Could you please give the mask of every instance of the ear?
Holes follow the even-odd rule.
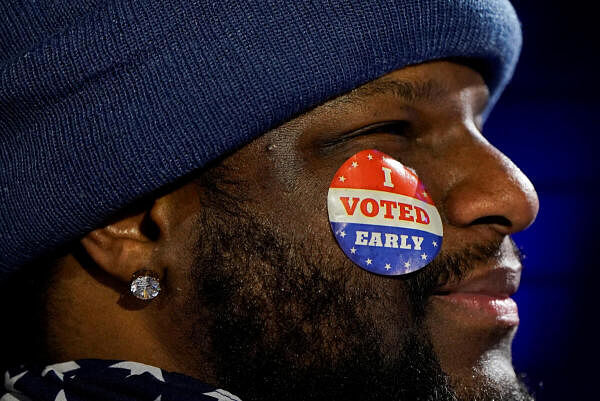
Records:
[[[107,225],[91,232],[82,239],[81,243],[87,254],[99,268],[123,283],[129,283],[134,273],[141,269],[150,269],[163,278],[166,269],[177,264],[180,258],[181,245],[190,233],[183,228],[192,225],[194,220],[188,217],[195,215],[201,207],[197,185],[191,182],[173,189],[165,188],[160,195],[147,201],[137,203],[117,216]]]
[[[130,281],[133,273],[144,268],[155,271],[161,278],[164,274],[162,266],[153,266],[153,255],[161,238],[161,231],[164,232],[166,222],[161,217],[160,202],[154,201],[137,204],[135,208],[131,208],[121,213],[107,225],[91,232],[81,239],[81,244],[89,256],[103,271],[125,283]]]

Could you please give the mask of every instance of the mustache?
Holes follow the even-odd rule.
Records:
[[[415,316],[423,316],[425,307],[429,298],[441,288],[449,284],[458,283],[476,269],[475,265],[492,264],[500,259],[508,252],[513,252],[522,263],[524,259],[524,254],[510,237],[509,240],[509,249],[503,249],[504,238],[483,243],[471,245],[458,251],[448,252],[443,251],[425,268],[401,278],[405,283]]]

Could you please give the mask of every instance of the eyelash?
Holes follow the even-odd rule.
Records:
[[[363,135],[365,134],[384,133],[388,133],[398,135],[406,135],[407,125],[408,127],[408,122],[399,120],[394,121],[387,121],[378,123],[365,127],[354,132],[353,134]]]
[[[406,136],[407,132],[408,122],[400,120],[395,120],[393,121],[387,121],[381,122],[367,126],[343,135],[335,139],[329,141],[324,145],[329,146],[336,145],[353,139],[359,137],[373,134],[384,133],[402,136]]]

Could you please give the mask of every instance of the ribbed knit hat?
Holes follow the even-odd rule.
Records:
[[[490,109],[511,76],[521,48],[521,33],[518,19],[508,0],[219,0],[1,0],[0,5],[0,277],[98,226],[114,212],[245,143],[312,107],[389,72],[408,65],[441,58],[459,58],[471,61],[483,76],[491,92]]]

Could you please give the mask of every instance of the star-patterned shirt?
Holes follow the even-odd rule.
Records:
[[[144,401],[181,401],[185,400],[204,401],[242,401],[238,397],[224,390],[216,388],[184,375],[165,371],[159,368],[135,362],[85,359],[56,364],[44,367],[28,367],[24,366],[6,371],[4,375],[4,392],[0,391],[0,401],[85,401],[89,400]]]

